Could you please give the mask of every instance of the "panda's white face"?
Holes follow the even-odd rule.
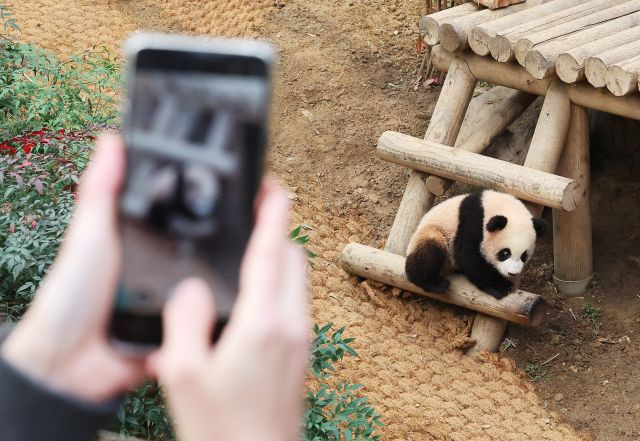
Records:
[[[524,266],[533,254],[535,247],[535,243],[537,236],[533,222],[530,217],[524,222],[519,222],[513,219],[509,220],[505,217],[499,216],[501,219],[492,223],[493,218],[487,224],[484,239],[481,246],[481,250],[486,260],[500,272],[504,277],[511,278],[520,274],[523,270]]]

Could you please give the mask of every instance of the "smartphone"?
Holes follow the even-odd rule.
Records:
[[[118,344],[140,349],[157,347],[162,341],[162,308],[178,283],[190,275],[205,279],[214,294],[218,317],[212,340],[216,339],[228,320],[237,293],[240,264],[253,226],[253,204],[261,178],[267,138],[267,119],[271,94],[271,74],[276,52],[268,43],[239,39],[217,39],[145,33],[138,33],[126,41],[127,79],[124,108],[123,136],[126,147],[126,176],[119,203],[119,220],[122,256],[122,272],[110,328],[111,339]]]

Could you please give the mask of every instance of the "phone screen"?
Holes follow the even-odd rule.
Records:
[[[219,333],[230,315],[238,288],[239,268],[253,224],[253,204],[261,176],[266,139],[265,121],[269,97],[268,64],[258,57],[214,53],[156,49],[144,49],[137,52],[128,87],[128,109],[125,115],[126,177],[120,200],[120,223],[123,255],[121,280],[111,327],[112,338],[145,345],[157,345],[162,341],[161,309],[177,283],[189,276],[203,277],[214,293],[218,317],[215,335]]]

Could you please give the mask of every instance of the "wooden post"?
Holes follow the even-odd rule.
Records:
[[[619,46],[638,39],[640,32],[640,26],[636,25],[621,32],[616,32],[603,38],[597,38],[589,43],[578,46],[568,50],[558,55],[555,64],[555,70],[559,78],[566,83],[575,83],[585,78],[584,73],[584,63],[587,58],[603,52],[611,48]]]
[[[529,326],[537,326],[544,320],[545,303],[540,295],[520,290],[516,290],[507,296],[499,300],[492,296],[479,290],[461,274],[452,274],[449,278],[451,283],[450,288],[446,293],[434,293],[425,291],[407,280],[405,272],[405,258],[379,249],[355,243],[350,243],[343,249],[341,257],[341,267],[351,274],[370,279],[433,299],[490,315],[505,320]]]
[[[560,292],[570,295],[579,295],[584,293],[593,277],[592,237],[590,207],[589,123],[588,109],[572,104],[570,110],[570,123],[564,150],[557,170],[558,174],[574,179],[579,182],[583,192],[582,196],[583,200],[574,211],[553,210],[554,256],[554,280]]]
[[[559,81],[555,80],[549,86],[532,141],[524,165],[541,171],[552,172],[556,169],[565,140],[568,126],[568,117],[571,104],[565,88]],[[506,329],[506,322],[495,319],[491,319],[478,315],[473,325],[471,334],[477,344],[466,353],[470,356],[477,356],[482,350],[497,351]],[[543,208],[537,205],[529,208],[539,217]],[[519,285],[519,279],[515,283]]]
[[[494,138],[500,134],[514,121],[518,118],[535,99],[533,95],[498,86],[473,99],[468,110],[468,116],[461,129],[455,144],[455,148],[476,153],[481,153],[490,145]],[[436,196],[442,196],[453,182],[441,177],[432,175],[426,181],[427,189]]]
[[[459,131],[476,84],[476,80],[463,60],[452,62],[439,98],[433,112],[431,120],[424,139],[450,146],[453,145]],[[385,246],[385,250],[400,255],[404,255],[410,239],[417,227],[421,218],[433,203],[434,196],[426,190],[425,181],[427,177],[424,173],[412,171],[397,213]]]

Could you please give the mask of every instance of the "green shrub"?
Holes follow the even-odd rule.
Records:
[[[120,66],[104,51],[89,51],[60,62],[53,53],[32,44],[15,42],[8,34],[0,34],[0,188],[0,314],[16,319],[22,314],[56,254],[63,233],[69,221],[74,204],[74,192],[76,184],[90,156],[94,133],[115,121],[117,110],[115,96],[120,80]],[[5,29],[19,29],[13,17],[4,5],[0,5],[0,17]]]

